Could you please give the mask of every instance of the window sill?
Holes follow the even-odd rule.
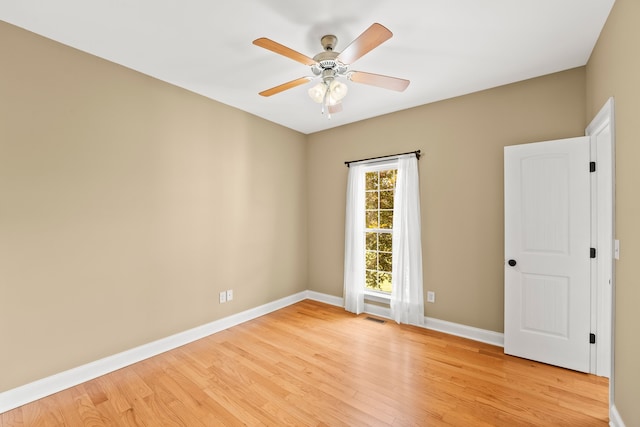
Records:
[[[364,294],[364,298],[369,301],[386,304],[390,304],[391,295],[389,294],[379,292],[369,291],[365,291]]]

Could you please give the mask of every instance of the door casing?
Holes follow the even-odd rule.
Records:
[[[592,217],[592,246],[597,249],[597,256],[592,265],[592,294],[591,327],[596,336],[596,343],[591,353],[591,373],[613,379],[613,324],[615,286],[614,267],[613,269],[615,240],[615,144],[614,99],[610,97],[585,130],[585,134],[590,137],[591,161],[596,162],[596,170],[591,177]],[[610,381],[610,394],[613,388]]]

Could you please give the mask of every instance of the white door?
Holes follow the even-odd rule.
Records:
[[[589,167],[590,153],[589,136],[505,147],[505,326],[504,353],[588,373],[590,366],[590,306],[591,302],[590,247],[590,174]]]

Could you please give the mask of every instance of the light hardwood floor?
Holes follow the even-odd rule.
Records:
[[[368,315],[352,316],[342,309],[307,300],[0,415],[0,426],[215,426],[219,425],[286,426],[608,426],[608,383],[606,379],[504,355],[501,348],[415,327],[398,325],[390,320],[382,324],[367,319]]]

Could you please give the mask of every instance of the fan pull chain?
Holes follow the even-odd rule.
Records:
[[[322,105],[322,114],[324,114],[325,106],[327,110],[327,117],[329,121],[331,119],[331,115],[329,107],[329,105],[330,85],[325,83],[326,87],[326,89]]]

